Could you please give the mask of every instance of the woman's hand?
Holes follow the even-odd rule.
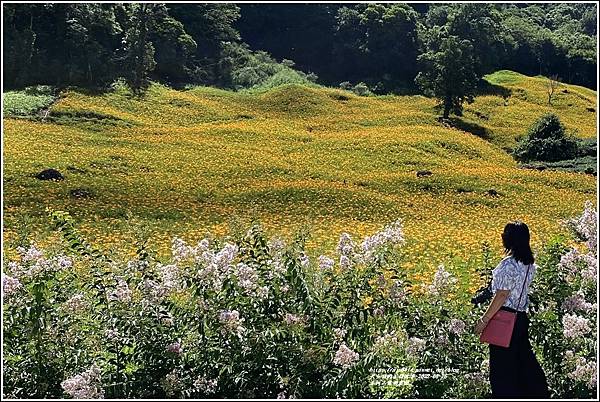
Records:
[[[475,333],[478,335],[480,335],[486,327],[489,320],[488,318],[484,316],[478,320],[476,325],[475,328]]]

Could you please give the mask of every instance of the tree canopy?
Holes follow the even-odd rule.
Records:
[[[531,75],[558,76],[562,82],[596,88],[596,59],[597,25],[595,4],[387,4],[155,4],[13,3],[4,5],[4,81],[7,88],[39,84],[62,86],[71,85],[93,88],[107,88],[119,77],[141,90],[152,80],[174,86],[205,85],[235,88],[294,79],[314,81],[327,85],[365,85],[374,93],[411,92],[426,88],[415,86],[416,75],[432,77],[432,66],[440,61],[440,50],[432,48],[430,37],[446,31],[445,41],[471,45],[475,79],[494,70],[508,69]]]

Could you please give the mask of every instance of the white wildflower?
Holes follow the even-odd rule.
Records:
[[[164,377],[161,381],[161,385],[167,397],[174,397],[182,389],[182,385],[177,373],[174,369]]]
[[[170,344],[166,347],[166,351],[179,355],[184,352],[181,344],[181,340],[179,338],[178,340]]]
[[[353,365],[359,358],[359,354],[349,348],[343,343],[342,343],[337,351],[333,360],[334,364],[342,366],[343,368],[347,368]]]
[[[595,305],[586,301],[583,292],[580,290],[575,293],[564,300],[561,307],[565,311],[570,313],[577,311],[589,312],[590,311],[595,310]]]
[[[21,257],[23,262],[35,262],[43,258],[43,252],[36,247],[38,246],[34,243],[31,243],[30,247],[27,249],[20,247],[16,250],[21,253]]]
[[[346,329],[338,328],[334,328],[333,331],[335,340],[339,342],[343,341],[347,333],[347,331]]]
[[[341,255],[340,257],[339,264],[341,268],[345,270],[350,268],[352,264],[352,260],[346,255]]]
[[[243,262],[239,262],[236,267],[236,274],[238,281],[238,285],[248,291],[252,291],[257,287],[258,275],[257,271],[253,268]]]
[[[22,288],[22,285],[19,279],[9,276],[3,274],[2,277],[3,295],[10,296],[14,294],[20,289]]]
[[[453,287],[457,283],[457,279],[449,272],[445,268],[443,264],[440,264],[434,276],[432,283],[429,287],[429,292],[433,295],[438,296],[442,295]]]
[[[324,255],[320,255],[322,256],[319,256],[318,261],[320,269],[324,271],[328,271],[333,269],[335,263],[334,260]]]
[[[341,233],[339,241],[336,250],[341,256],[345,256],[350,257],[354,252],[355,244],[351,237],[348,233]]]
[[[289,313],[286,313],[285,318],[284,316],[284,321],[286,324],[291,326],[296,325],[301,325],[305,324],[306,320],[306,317]]]
[[[222,310],[219,315],[219,320],[225,329],[231,332],[237,333],[239,335],[244,331],[244,327],[242,325],[244,319],[240,317],[239,311],[235,310]]]
[[[177,262],[184,261],[195,256],[195,252],[194,248],[188,245],[185,241],[177,237],[173,237],[171,245],[171,250],[173,258]]]
[[[87,307],[87,303],[83,294],[77,294],[68,299],[65,303],[65,307],[68,311],[72,313],[76,313],[81,311],[85,309]]]
[[[61,386],[65,392],[75,399],[102,399],[104,396],[104,391],[101,382],[101,371],[97,366],[93,365],[88,370],[71,378],[64,380],[61,384]]]
[[[112,301],[117,301],[125,303],[131,301],[131,297],[132,293],[126,281],[122,278],[117,278],[117,285],[115,289],[108,294],[108,299]]]
[[[425,350],[426,346],[426,341],[423,339],[416,337],[412,337],[408,339],[407,353],[412,356],[414,357],[418,356],[421,352]]]
[[[456,335],[460,335],[464,333],[465,332],[466,324],[462,320],[454,318],[450,320],[449,325],[449,332]]]
[[[575,368],[572,372],[568,373],[568,377],[572,378],[574,380],[579,382],[586,383],[589,389],[595,389],[597,386],[597,362],[592,360],[588,361],[582,357],[577,357],[575,360]]]
[[[401,220],[398,220],[388,225],[381,231],[371,236],[366,237],[363,241],[362,246],[363,252],[368,261],[380,247],[400,245],[405,242]]]
[[[255,292],[257,297],[261,299],[264,299],[268,297],[270,288],[267,286],[259,286],[256,290]]]
[[[194,388],[198,391],[202,392],[206,394],[211,394],[215,393],[217,388],[218,382],[216,379],[209,379],[203,376],[199,376],[194,382]]]
[[[309,266],[310,262],[310,260],[308,256],[303,252],[302,252],[299,257],[301,266],[304,268],[306,268]]]
[[[105,337],[111,340],[118,339],[120,335],[119,331],[116,329],[106,329],[104,333]]]
[[[563,334],[565,338],[577,338],[584,335],[588,334],[591,330],[588,319],[574,314],[565,314],[562,319],[563,329]]]

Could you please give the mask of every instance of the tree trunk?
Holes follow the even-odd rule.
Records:
[[[444,102],[444,105],[443,118],[448,120],[451,107],[451,103],[447,98]]]

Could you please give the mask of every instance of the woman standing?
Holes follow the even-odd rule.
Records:
[[[533,352],[528,335],[529,320],[526,311],[529,302],[528,297],[529,286],[536,271],[533,254],[530,247],[530,236],[528,226],[521,222],[514,222],[506,225],[502,234],[503,244],[507,255],[492,272],[493,276],[491,290],[495,294],[489,307],[476,326],[475,331],[479,334],[483,331],[492,317],[501,309],[516,313],[516,320],[508,348],[489,344],[490,356],[489,362],[490,372],[490,382],[493,398],[550,398],[549,391],[545,375]]]

